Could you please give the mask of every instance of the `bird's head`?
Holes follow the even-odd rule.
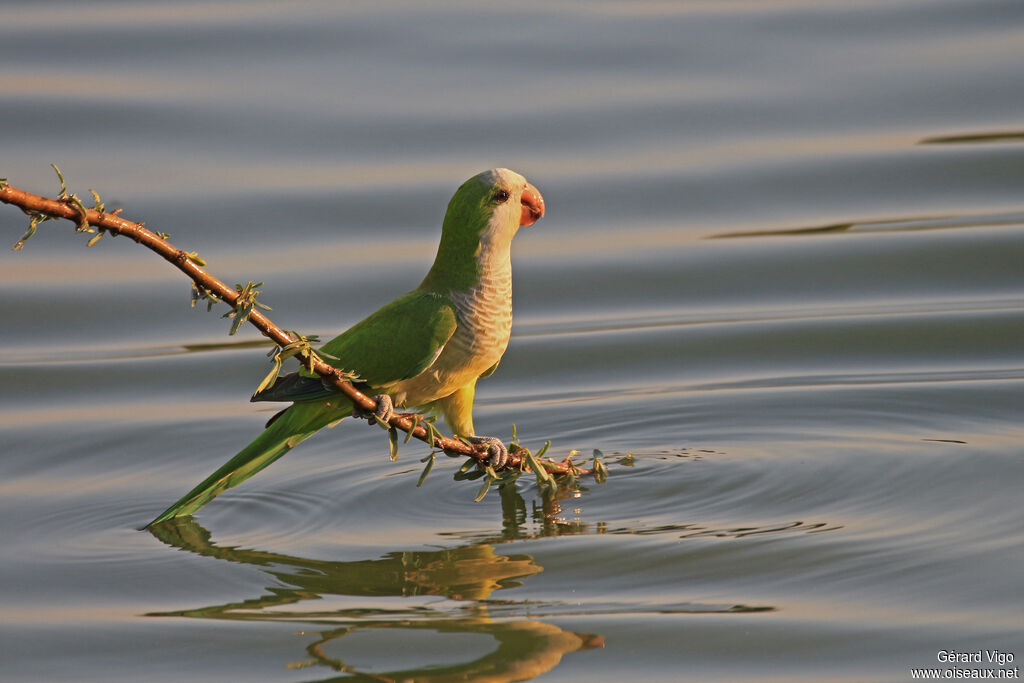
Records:
[[[521,175],[505,168],[496,168],[481,173],[467,180],[456,192],[449,205],[445,221],[445,233],[451,229],[463,231],[485,242],[506,242],[511,240],[520,227],[532,225],[545,214],[545,206],[543,198],[539,191]]]
[[[449,203],[443,224],[441,241],[434,264],[421,287],[440,290],[463,289],[474,285],[483,273],[507,266],[511,241],[520,227],[532,225],[545,214],[544,201],[539,191],[519,174],[504,168],[497,168],[475,175],[460,186]]]

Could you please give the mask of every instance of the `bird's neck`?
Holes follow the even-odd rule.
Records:
[[[511,270],[510,255],[511,239],[507,237],[493,237],[486,232],[482,235],[474,235],[470,241],[463,237],[451,237],[443,235],[434,263],[420,286],[421,290],[433,291],[446,295],[455,292],[463,292],[491,290],[511,290]]]
[[[505,249],[493,250],[484,249],[478,257],[475,281],[468,287],[450,290],[449,295],[457,302],[463,302],[477,310],[488,311],[497,314],[511,316],[512,277],[509,248],[506,244]]]
[[[456,308],[459,324],[450,344],[482,371],[498,361],[508,344],[512,325],[512,280],[509,250],[506,248],[502,251],[493,252],[483,251],[476,282],[468,288],[448,291],[447,295]]]
[[[449,298],[456,307],[459,324],[454,345],[467,355],[484,357],[488,366],[496,362],[507,345],[512,325],[512,278],[510,258],[510,239],[490,240],[485,238],[461,253],[473,255],[470,261],[459,261],[459,255],[446,252],[443,242],[433,266],[420,288],[439,293]]]

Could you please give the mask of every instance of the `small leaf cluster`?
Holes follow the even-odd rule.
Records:
[[[186,259],[201,267],[206,265],[206,261],[198,255],[198,252],[189,252],[181,251],[180,254]],[[162,239],[166,240],[169,235],[165,233],[157,233]],[[236,284],[236,288],[241,286]]]
[[[532,472],[535,476],[538,488],[545,493],[553,492],[560,487],[574,488],[578,486],[581,470],[571,459],[578,451],[572,451],[563,463],[568,468],[568,472],[563,474],[553,474],[549,472],[542,459],[549,449],[552,442],[548,441],[535,453],[519,444],[516,426],[513,424],[513,436],[510,442],[510,451],[520,457],[520,465],[497,472],[489,465],[485,465],[473,457],[468,458],[454,475],[456,481],[485,479],[473,501],[478,502],[484,498],[492,486],[501,487],[512,484],[525,472]],[[590,465],[597,483],[604,483],[607,479],[608,470],[603,461],[604,456],[601,451],[594,449]],[[417,483],[420,487],[435,463],[435,451],[420,461],[427,463]]]
[[[204,287],[202,287],[193,282],[191,288],[190,306],[194,308],[199,301],[205,301],[207,305],[207,312],[211,311],[214,304],[220,301],[220,298],[214,293]]]
[[[287,334],[295,340],[282,347],[277,345],[266,354],[272,359],[273,367],[254,392],[259,393],[276,382],[285,361],[296,356],[302,364],[309,372],[313,372],[314,359],[323,359],[338,360],[335,356],[326,353],[313,350],[312,344],[320,341],[319,337],[315,335],[304,336],[293,330],[287,330]],[[341,371],[342,377],[350,382],[358,379],[357,374]]]
[[[235,288],[239,293],[232,310],[222,316],[226,318],[233,318],[233,322],[228,336],[235,335],[240,326],[248,320],[254,308],[265,310],[273,310],[268,306],[256,300],[261,292],[255,288],[263,286],[263,282],[257,283],[250,281],[246,285],[236,284]],[[190,257],[194,262],[195,258]]]
[[[51,164],[60,182],[60,191],[56,199],[75,208],[79,213],[79,217],[76,231],[82,233],[96,233],[85,245],[91,247],[96,244],[106,231],[102,228],[96,229],[89,225],[87,214],[87,209],[77,195],[69,193],[64,176],[58,166]],[[30,213],[30,222],[26,232],[15,244],[12,248],[14,252],[22,249],[27,241],[36,233],[39,224],[51,220],[58,220],[59,217],[47,214],[35,213]],[[105,212],[105,206],[97,192],[90,189],[94,204],[91,208],[96,211],[101,213]],[[6,184],[6,178],[0,179],[0,183]]]
[[[435,424],[436,416],[426,416],[419,414],[415,414],[412,418],[414,423],[406,436],[405,443],[408,443],[417,427],[422,425],[427,431],[427,442],[431,449],[429,454],[420,460],[426,464],[417,482],[416,486],[420,488],[431,471],[436,461],[436,456],[438,452],[444,452],[436,449],[437,442],[442,436]],[[395,459],[397,456],[397,447],[395,453]]]

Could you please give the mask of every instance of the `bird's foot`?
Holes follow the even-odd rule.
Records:
[[[502,469],[508,461],[509,457],[508,449],[500,439],[494,437],[480,436],[465,436],[465,440],[472,444],[487,444],[489,456],[487,463],[496,471]]]
[[[369,425],[382,422],[386,424],[395,413],[393,401],[389,395],[385,394],[382,394],[372,397],[376,404],[376,409],[372,411],[366,410],[357,404],[353,408],[352,417],[359,419],[366,419]]]

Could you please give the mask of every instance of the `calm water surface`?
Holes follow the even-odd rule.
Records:
[[[459,461],[444,459],[417,489],[425,445],[407,445],[391,464],[384,434],[349,422],[326,431],[191,519],[151,533],[135,530],[255,436],[273,409],[246,401],[269,367],[256,332],[227,337],[228,321],[188,308],[188,285],[166,265],[125,240],[105,239],[90,250],[68,225],[46,223],[22,252],[0,253],[0,677],[7,681],[276,680],[905,681],[945,650],[1013,652],[1014,661],[955,666],[1010,670],[1024,658],[1024,452],[1024,87],[1024,5],[1016,1],[761,2],[330,3],[7,3],[0,32],[0,174],[22,189],[55,194],[54,161],[81,196],[92,186],[112,205],[201,255],[226,282],[259,281],[280,325],[327,338],[419,282],[431,260],[446,202],[460,181],[492,165],[518,169],[545,193],[548,217],[516,238],[516,329],[500,371],[478,388],[477,427],[535,448],[550,439],[554,454],[604,452],[612,476],[546,497],[528,480],[473,503],[478,485],[451,480]],[[0,206],[0,238],[13,245],[27,223],[17,210]]]

